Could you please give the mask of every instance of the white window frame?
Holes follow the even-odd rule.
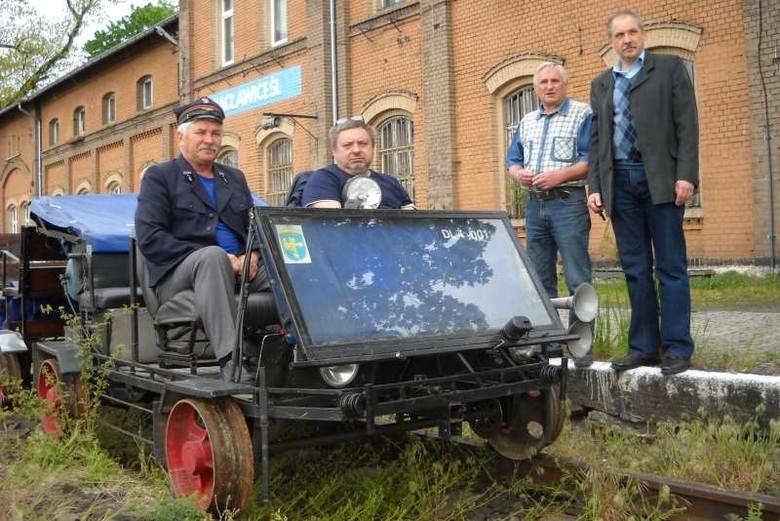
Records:
[[[291,138],[284,136],[269,143],[266,149],[266,177],[267,181],[266,198],[268,203],[273,206],[283,206],[288,192],[292,183],[293,173],[293,143]]]
[[[115,93],[111,92],[104,95],[103,102],[103,109],[104,113],[103,116],[104,124],[110,124],[116,122],[116,102]]]
[[[137,92],[138,110],[141,111],[151,109],[153,105],[153,79],[151,75],[145,75],[138,80],[137,84],[138,94]]]
[[[10,228],[10,233],[18,233],[19,229],[18,228],[18,207],[12,204],[8,209],[9,220]]]
[[[86,112],[84,106],[79,106],[74,111],[74,136],[78,137],[84,135],[86,131]]]
[[[503,108],[504,134],[504,145],[503,150],[507,151],[517,127],[525,114],[539,108],[539,100],[532,83],[521,85],[511,90],[501,101]],[[513,180],[506,173],[506,198],[505,202],[507,214],[513,219],[519,219],[524,218],[525,210],[525,192],[517,182]],[[512,97],[518,97],[519,105],[510,111],[509,102]]]
[[[57,146],[59,143],[59,122],[58,118],[53,118],[49,123],[49,142],[50,146]]]
[[[288,41],[287,18],[287,0],[269,0],[270,8],[270,40],[272,46],[277,46],[285,43]],[[279,32],[281,36],[277,39],[277,32]]]
[[[376,153],[381,172],[395,176],[405,189],[413,202],[415,197],[414,154],[414,120],[407,114],[395,114],[381,121],[376,127],[377,134]]]
[[[220,0],[220,27],[219,31],[220,37],[220,51],[221,61],[223,66],[231,65],[234,61],[234,0]]]
[[[398,5],[402,3],[403,3],[404,0],[378,0],[378,6],[379,10],[389,9],[390,8]]]

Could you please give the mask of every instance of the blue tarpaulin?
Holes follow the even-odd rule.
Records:
[[[99,194],[39,197],[32,200],[30,207],[31,216],[36,223],[48,229],[57,229],[75,236],[92,246],[94,253],[114,253],[127,252],[129,235],[134,223],[134,216],[137,204],[137,193],[126,194]],[[268,206],[264,199],[254,196],[256,206]]]

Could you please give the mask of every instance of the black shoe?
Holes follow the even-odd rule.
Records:
[[[232,380],[234,369],[234,365],[232,359],[224,359],[220,361],[220,379],[225,382],[232,382]],[[253,385],[255,372],[248,370],[244,365],[241,369],[241,376],[238,383]]]
[[[631,353],[626,356],[612,360],[611,367],[615,371],[620,372],[643,366],[654,366],[659,364],[659,360],[656,358],[643,358],[637,354]]]
[[[661,367],[661,371],[662,375],[667,376],[682,373],[690,368],[690,358],[678,358],[670,357],[672,358],[667,358]]]

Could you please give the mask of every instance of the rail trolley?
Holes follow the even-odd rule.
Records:
[[[109,383],[102,397],[104,403],[149,415],[153,454],[167,469],[175,495],[197,494],[202,509],[243,508],[249,500],[255,478],[261,479],[264,497],[269,498],[269,461],[280,451],[374,435],[433,428],[443,439],[460,434],[464,422],[506,458],[527,458],[556,439],[562,427],[567,358],[559,366],[548,359],[565,345],[577,357],[589,351],[589,327],[565,328],[555,308],[565,304],[548,299],[505,214],[492,212],[345,210],[257,207],[252,210],[249,239],[260,248],[271,291],[249,294],[242,287],[237,293],[239,339],[232,354],[245,362],[230,383],[222,380],[209,343],[193,310],[193,291],[186,291],[161,304],[146,283],[146,263],[134,243],[132,226],[136,194],[45,197],[33,200],[30,213],[37,226],[24,228],[18,299],[22,299],[20,326],[0,332],[3,365],[25,374],[24,356],[31,355],[32,384],[40,397],[63,414],[79,414],[84,374],[80,356],[87,349],[87,371],[103,370]],[[57,318],[41,318],[25,307],[29,298],[72,309],[79,318],[77,328]],[[42,428],[55,437],[60,431],[63,417],[53,412],[42,417]]]

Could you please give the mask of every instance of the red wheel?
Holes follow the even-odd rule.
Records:
[[[242,510],[248,503],[254,478],[254,460],[251,440],[246,421],[239,405],[231,398],[208,401],[193,398],[179,400],[173,407],[168,417],[165,440],[166,463],[174,494],[178,496],[195,495],[199,497],[198,505],[200,509],[221,512],[228,510]]]
[[[563,427],[564,421],[564,413],[557,386],[553,386],[546,392],[536,392],[513,396],[511,405],[508,411],[508,418],[502,424],[499,430],[486,438],[493,448],[504,457],[515,460],[529,459],[544,447],[557,439]],[[545,414],[551,415],[551,424],[552,428],[549,434],[544,432]]]
[[[0,353],[0,408],[5,404],[12,390],[14,382],[20,380],[22,376],[20,363],[17,355],[13,353]]]
[[[57,437],[62,433],[61,416],[63,412],[71,417],[75,417],[79,415],[83,398],[83,393],[80,376],[71,376],[64,379],[60,373],[58,364],[55,359],[46,359],[40,365],[35,378],[37,394],[44,403],[45,407],[41,417],[41,425],[45,433],[53,437]]]

